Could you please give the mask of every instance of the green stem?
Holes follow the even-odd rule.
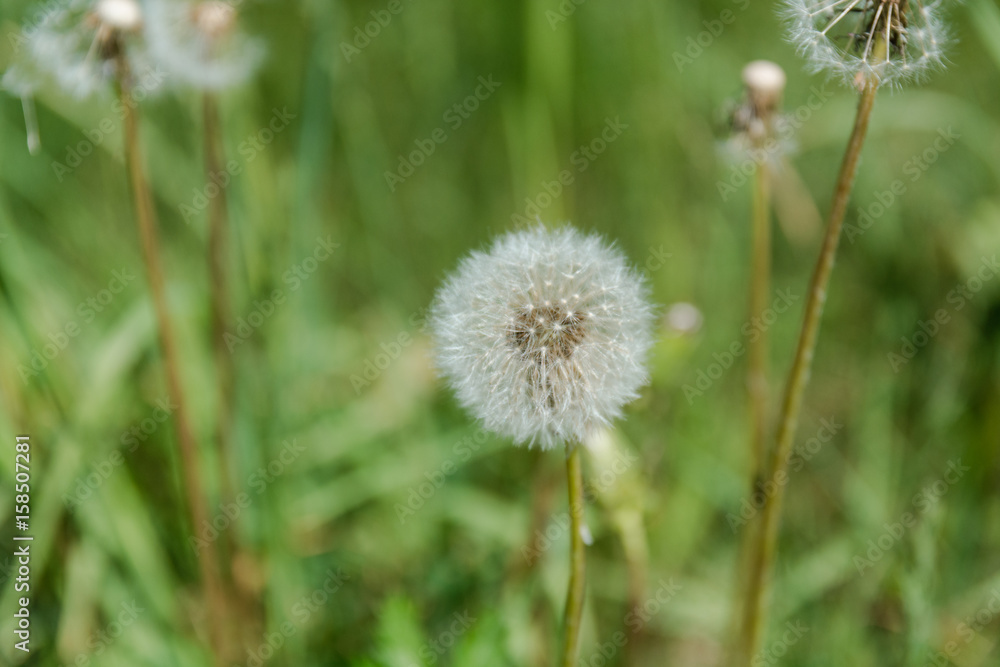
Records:
[[[768,306],[771,278],[771,229],[770,218],[771,196],[771,177],[767,163],[759,165],[756,173],[752,209],[752,246],[749,309],[751,318],[760,316]],[[764,331],[757,338],[749,343],[747,381],[749,408],[751,460],[750,464],[749,489],[751,496],[761,488],[764,475],[768,388],[767,377],[768,337]],[[740,601],[746,598],[747,573],[757,556],[759,525],[755,522],[745,528],[738,559],[738,583],[735,589],[736,602],[734,609],[740,609]],[[734,620],[741,618],[734,614]]]
[[[584,511],[584,490],[580,446],[567,443],[567,463],[568,495],[571,521],[570,530],[570,575],[565,610],[565,639],[563,647],[562,667],[576,667],[579,651],[580,635],[585,589],[585,549],[582,535]]]
[[[827,230],[808,292],[803,321],[783,403],[776,440],[767,471],[767,479],[775,481],[773,494],[765,496],[758,536],[758,545],[753,554],[749,577],[749,583],[741,630],[741,645],[740,664],[749,665],[759,648],[766,623],[766,607],[775,553],[784,492],[787,481],[787,461],[795,434],[804,392],[808,382],[822,315],[841,230],[861,151],[867,131],[877,89],[877,82],[868,81],[862,90],[854,126],[840,169],[829,214]]]
[[[761,164],[756,172],[753,206],[752,256],[750,306],[751,317],[759,317],[767,308],[770,289],[771,258],[770,191],[770,178],[767,164]],[[751,429],[751,478],[755,483],[762,473],[766,435],[767,369],[768,336],[762,332],[757,338],[749,343],[747,388],[749,394]]]
[[[226,325],[231,319],[228,285],[228,208],[224,189],[220,187],[217,195],[210,200],[209,207],[208,263],[210,281],[212,338],[218,378],[218,408],[216,438],[218,450],[222,495],[225,502],[230,502],[234,496],[231,478],[234,472],[232,466],[232,439],[234,404],[234,379],[235,373],[232,356],[225,342]],[[222,152],[220,144],[219,119],[218,109],[214,96],[206,92],[203,99],[203,132],[206,179],[222,171]]]
[[[190,421],[187,401],[182,387],[179,356],[166,296],[166,283],[162,266],[157,220],[151,192],[145,177],[138,133],[138,110],[132,97],[127,66],[124,56],[119,56],[119,93],[124,113],[124,143],[127,166],[134,199],[136,217],[148,279],[151,290],[170,399],[176,407],[174,413],[178,437],[183,478],[193,531],[209,523],[209,513],[198,461],[198,447]],[[198,557],[201,579],[205,589],[208,628],[216,660],[220,662],[224,644],[225,596],[219,569],[218,551],[214,541],[209,541]]]

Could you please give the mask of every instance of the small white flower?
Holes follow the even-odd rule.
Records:
[[[256,71],[264,56],[263,43],[248,37],[237,28],[237,11],[231,3],[218,0],[181,1],[161,0],[148,0],[146,35],[153,58],[167,70],[171,81],[206,90],[219,90],[242,83]]]
[[[511,232],[496,240],[489,252],[472,252],[439,290],[430,314],[439,369],[454,389],[460,402],[491,430],[511,437],[518,443],[550,448],[563,441],[582,442],[595,427],[607,425],[621,415],[622,407],[637,396],[637,390],[647,382],[646,359],[652,340],[653,313],[643,278],[628,265],[623,254],[596,235],[585,236],[568,226],[551,231],[540,225],[530,230]]]
[[[789,23],[789,39],[807,59],[812,70],[831,74],[851,86],[858,86],[869,78],[881,84],[897,85],[907,81],[921,79],[932,69],[942,64],[948,39],[947,27],[942,18],[941,0],[785,0],[783,12]],[[887,46],[885,56],[880,58],[876,48],[880,41]]]

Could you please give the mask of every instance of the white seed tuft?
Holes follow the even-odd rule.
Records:
[[[788,23],[788,39],[807,60],[811,71],[826,73],[852,87],[872,79],[880,85],[899,85],[909,81],[920,80],[944,63],[944,49],[949,41],[948,27],[942,17],[944,0],[785,0],[782,11]],[[885,56],[881,57],[875,47],[879,40],[887,43]]]
[[[511,232],[497,239],[488,252],[472,252],[438,291],[431,311],[437,366],[457,394],[458,400],[491,430],[512,437],[517,443],[548,449],[563,441],[582,442],[594,428],[607,425],[620,416],[624,405],[638,396],[637,390],[647,382],[646,357],[652,342],[653,313],[643,278],[627,264],[624,255],[595,235],[586,236],[567,226],[552,231],[540,226],[524,231]],[[573,309],[561,306],[572,299]]]
[[[130,71],[135,74],[149,70],[147,53],[140,35],[145,18],[136,0],[67,0],[46,9],[41,18],[31,31],[24,30],[20,36],[24,43],[14,63],[4,74],[1,86],[17,95],[26,96],[50,85],[78,99],[109,91],[109,82],[117,75],[116,60],[121,54],[120,45],[127,42],[126,54]]]
[[[230,4],[216,0],[203,0],[197,1],[147,0],[147,38],[152,55],[167,71],[170,82],[207,90],[220,90],[243,83],[256,71],[264,56],[264,48],[260,41],[249,37],[237,28],[237,12]]]

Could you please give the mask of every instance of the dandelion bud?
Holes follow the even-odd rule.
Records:
[[[755,109],[757,116],[767,116],[778,108],[786,83],[786,76],[784,71],[778,64],[765,60],[756,60],[747,64],[742,71],[742,80],[746,89],[748,98]]]
[[[948,41],[947,27],[942,18],[942,0],[927,2],[920,0],[786,0],[784,12],[789,24],[789,40],[807,60],[812,71],[827,73],[854,87],[869,81],[879,84],[897,84],[924,77],[932,69],[942,64],[944,48]]]
[[[218,38],[227,33],[234,27],[236,18],[236,11],[230,4],[216,0],[212,0],[205,2],[201,2],[193,8],[193,17],[195,26],[207,36],[213,38]]]
[[[438,368],[458,395],[458,400],[491,430],[512,437],[514,441],[547,449],[562,441],[582,442],[594,428],[610,424],[647,380],[646,357],[652,341],[653,316],[643,278],[627,264],[624,256],[597,236],[585,236],[570,227],[552,230],[542,227],[510,233],[496,240],[489,252],[473,252],[437,292],[431,313]]]
[[[742,70],[742,79],[745,90],[744,99],[733,107],[729,115],[730,136],[722,148],[722,155],[736,165],[749,159],[758,164],[776,162],[782,155],[792,152],[793,145],[789,136],[780,136],[779,127],[782,121],[781,102],[786,82],[786,76],[783,69],[775,63],[763,59],[749,62]]]

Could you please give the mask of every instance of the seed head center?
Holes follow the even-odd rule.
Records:
[[[527,307],[520,309],[508,331],[508,338],[512,346],[516,348],[537,363],[543,364],[555,359],[569,359],[586,334],[584,324],[586,314],[566,308],[559,308],[549,305],[539,307]]]

